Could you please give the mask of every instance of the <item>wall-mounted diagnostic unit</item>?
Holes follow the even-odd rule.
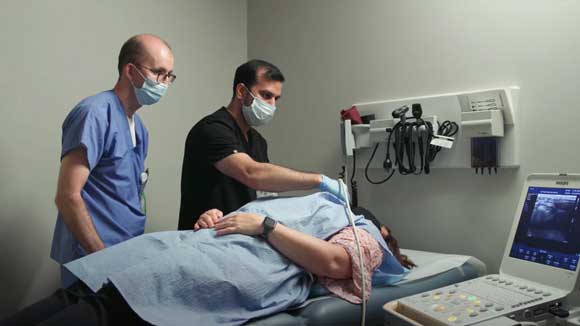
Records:
[[[364,119],[355,122],[343,116],[341,123],[341,135],[344,154],[348,157],[355,156],[359,167],[393,169],[405,174],[428,173],[430,168],[475,168],[477,172],[497,173],[498,168],[519,168],[517,109],[519,86],[504,87],[398,99],[354,104],[358,113]]]

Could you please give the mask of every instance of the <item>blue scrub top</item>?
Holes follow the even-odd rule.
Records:
[[[69,114],[62,125],[62,146],[61,159],[72,150],[83,146],[86,150],[90,173],[81,195],[98,234],[107,247],[129,239],[144,233],[145,216],[140,204],[140,195],[144,186],[141,182],[141,175],[145,170],[144,166],[148,145],[148,133],[140,118],[134,113],[136,144],[134,148],[126,114],[119,99],[113,91],[106,91],[82,100]],[[87,254],[68,229],[59,212],[55,228],[50,256],[62,265]]]

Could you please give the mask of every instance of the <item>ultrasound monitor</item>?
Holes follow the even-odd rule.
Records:
[[[510,256],[511,257],[570,270],[575,272],[580,254],[580,214],[579,207],[580,189],[537,187],[529,187],[525,202],[522,209],[519,223],[511,249]]]
[[[527,178],[522,191],[499,272],[548,285],[568,291],[574,290],[579,275],[580,241],[580,176],[568,174],[532,174]]]

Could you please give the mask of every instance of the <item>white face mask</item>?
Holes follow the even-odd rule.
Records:
[[[270,122],[272,119],[276,110],[276,107],[265,102],[252,94],[246,86],[246,89],[253,99],[252,103],[249,106],[242,104],[242,112],[246,121],[250,126],[255,127],[262,126]]]

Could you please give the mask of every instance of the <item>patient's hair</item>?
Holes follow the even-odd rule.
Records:
[[[399,245],[397,239],[393,235],[391,229],[383,225],[370,211],[365,208],[361,207],[353,207],[352,212],[358,215],[363,215],[367,219],[373,223],[380,231],[381,227],[385,227],[388,231],[388,235],[384,239],[387,245],[391,251],[393,255],[399,262],[403,266],[410,269],[418,266],[406,255],[401,254]]]
[[[400,248],[396,239],[393,235],[392,231],[388,227],[384,226],[388,231],[389,234],[384,238],[389,248],[398,261],[405,267],[410,269],[417,266],[412,260],[408,258],[408,256],[400,253]]]
[[[236,86],[241,83],[242,83],[249,89],[257,83],[258,73],[262,70],[264,71],[262,76],[269,81],[275,81],[284,82],[285,78],[280,70],[274,65],[268,62],[261,60],[254,59],[247,62],[239,66],[236,70],[234,78],[233,87],[233,97],[235,97]]]

